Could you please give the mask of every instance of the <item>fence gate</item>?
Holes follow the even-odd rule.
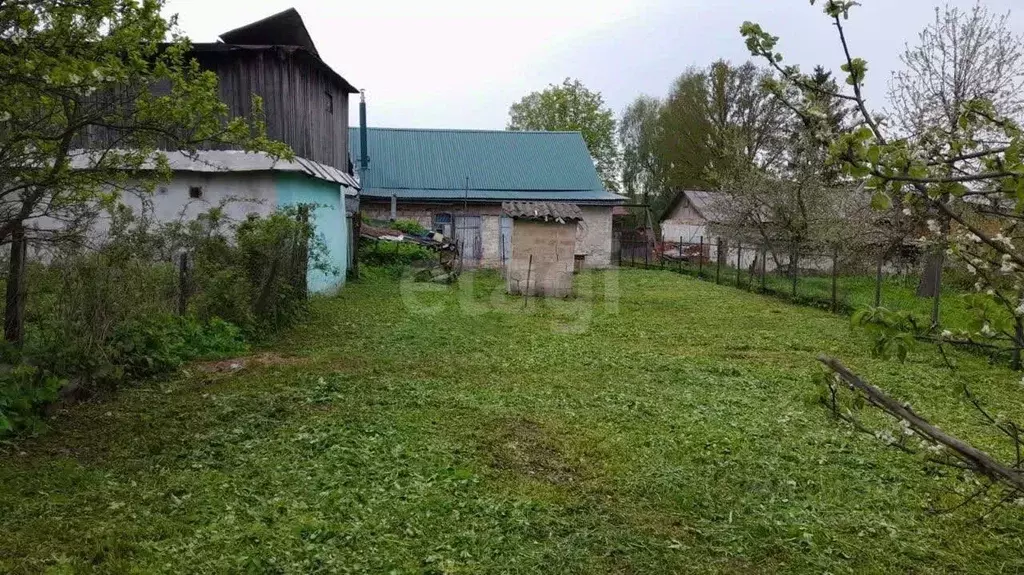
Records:
[[[478,265],[482,258],[482,235],[481,230],[482,224],[482,220],[480,216],[455,216],[455,225],[454,236],[460,247],[464,264],[470,266],[474,266]]]

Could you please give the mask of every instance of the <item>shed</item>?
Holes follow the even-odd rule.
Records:
[[[572,295],[575,264],[576,229],[583,216],[582,210],[576,204],[561,202],[503,202],[502,214],[513,221],[506,273],[508,292],[514,295],[522,294],[564,297]]]

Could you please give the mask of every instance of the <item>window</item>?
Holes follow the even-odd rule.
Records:
[[[193,199],[198,199],[202,197],[203,193],[203,188],[200,186],[189,186],[189,197]]]
[[[438,213],[434,215],[433,226],[434,231],[438,232],[448,237],[453,237],[454,227],[453,225],[454,221],[452,215],[448,213]]]
[[[333,95],[329,92],[324,92],[327,99],[327,109],[328,113],[333,115],[334,111],[334,106]]]

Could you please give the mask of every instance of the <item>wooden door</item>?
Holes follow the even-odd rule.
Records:
[[[482,258],[482,218],[479,216],[455,216],[455,227],[454,234],[460,248],[464,264],[468,266],[474,266],[478,265]]]

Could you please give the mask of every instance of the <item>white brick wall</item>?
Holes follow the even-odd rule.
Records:
[[[610,267],[612,260],[612,207],[581,206],[584,219],[578,224],[576,238],[576,254],[586,256],[585,266],[589,268],[601,268]]]
[[[497,204],[476,204],[470,203],[467,207],[460,204],[404,204],[400,201],[397,207],[397,219],[414,219],[429,230],[433,224],[433,213],[449,213],[481,216],[481,238],[483,246],[483,267],[498,268],[501,264],[501,207]],[[608,268],[612,262],[612,207],[581,206],[584,219],[577,225],[575,254],[586,256],[585,265],[589,268]],[[364,199],[362,211],[365,218],[385,220],[390,219],[390,203],[376,202],[371,203]]]

